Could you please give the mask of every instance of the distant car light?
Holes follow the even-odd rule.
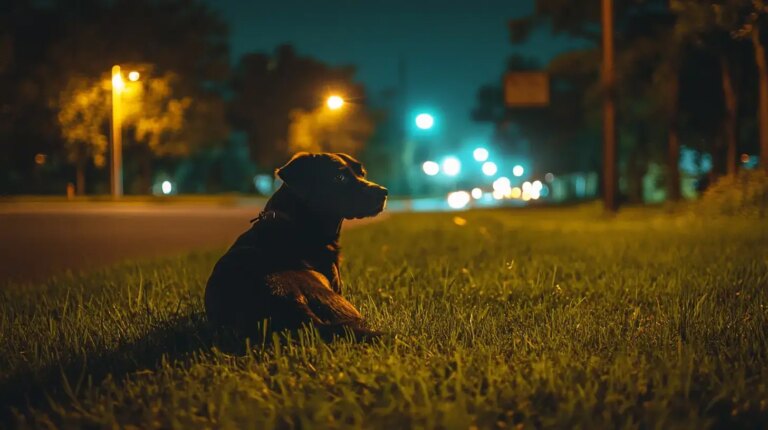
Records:
[[[449,176],[455,176],[459,174],[461,169],[461,162],[455,157],[448,157],[443,160],[442,167],[444,173]]]
[[[465,191],[458,191],[448,194],[447,202],[450,207],[454,209],[461,209],[467,206],[471,198],[470,194]]]
[[[489,158],[489,153],[487,149],[481,147],[477,147],[473,152],[473,156],[476,161],[481,162],[485,161]]]
[[[498,170],[497,166],[494,162],[488,161],[484,163],[483,162],[482,169],[483,173],[487,176],[492,176],[496,174]]]

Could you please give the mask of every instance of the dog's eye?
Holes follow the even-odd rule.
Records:
[[[348,179],[348,177],[347,175],[343,173],[340,173],[333,179],[337,182],[342,183],[346,183]]]

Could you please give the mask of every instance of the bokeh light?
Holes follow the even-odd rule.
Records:
[[[172,191],[173,187],[171,182],[167,180],[166,180],[162,182],[161,187],[163,194],[170,194]]]
[[[488,161],[484,163],[483,162],[482,169],[483,173],[487,176],[492,176],[496,174],[498,170],[497,166],[494,162]]]
[[[520,165],[515,165],[512,172],[514,176],[519,177],[523,175],[524,173],[524,168]]]
[[[137,71],[130,71],[128,75],[128,79],[133,82],[134,82],[138,81],[140,77],[140,73]]]
[[[427,161],[422,164],[422,171],[429,176],[434,176],[438,174],[440,169],[440,167],[437,162],[431,161]]]
[[[458,191],[448,194],[447,202],[450,207],[454,209],[461,209],[467,206],[471,198],[470,194],[465,191]]]
[[[509,178],[505,177],[500,177],[494,181],[492,185],[494,190],[499,192],[504,195],[511,191],[511,182]]]
[[[344,101],[340,96],[334,95],[328,98],[326,103],[327,103],[328,108],[335,110],[339,109],[343,106],[344,102]]]
[[[452,157],[447,157],[443,160],[442,165],[442,169],[445,174],[449,176],[455,176],[459,174],[461,169],[461,163],[459,159],[455,157],[451,156]]]
[[[482,189],[476,187],[471,190],[471,196],[475,199],[477,200],[482,198],[483,194],[483,193]]]
[[[476,161],[481,162],[485,161],[489,158],[489,153],[487,149],[481,147],[477,147],[473,152],[473,156]]]
[[[415,121],[417,127],[423,130],[427,130],[432,128],[434,124],[434,117],[431,115],[426,113],[422,113],[416,116]]]

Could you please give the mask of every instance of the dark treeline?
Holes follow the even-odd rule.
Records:
[[[680,154],[683,147],[710,158],[712,169],[702,182],[708,183],[720,176],[733,173],[748,160],[742,154],[760,154],[760,166],[768,169],[768,78],[765,49],[768,38],[766,23],[768,8],[763,1],[741,0],[615,0],[616,91],[619,167],[622,194],[631,201],[642,201],[642,181],[651,165],[661,166],[659,179],[664,185],[668,199],[680,199]],[[503,89],[499,84],[486,85],[479,90],[473,116],[477,120],[495,124],[498,144],[520,150],[529,150],[537,165],[556,172],[601,171],[602,91],[600,80],[601,54],[600,1],[536,0],[534,14],[509,23],[512,44],[524,43],[536,29],[550,29],[580,41],[582,47],[558,55],[547,64],[539,64],[533,59],[517,55],[508,60],[506,71],[544,70],[550,75],[551,104],[544,108],[509,109],[504,106]],[[520,142],[530,142],[529,147],[519,148]]]

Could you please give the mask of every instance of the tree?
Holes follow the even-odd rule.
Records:
[[[187,97],[195,101],[185,112],[185,123],[198,130],[205,129],[207,133],[188,133],[184,141],[193,148],[223,142],[227,135],[222,95],[225,90],[229,64],[227,29],[223,21],[200,0],[80,0],[73,2],[59,0],[44,2],[28,0],[10,0],[10,6],[0,16],[0,113],[0,145],[8,146],[0,154],[0,187],[18,191],[34,167],[34,153],[41,152],[53,155],[48,159],[57,160],[56,155],[64,150],[62,134],[58,127],[58,107],[56,102],[71,80],[81,77],[98,78],[116,64],[152,64],[155,77],[174,72],[173,93],[178,98]]]
[[[151,162],[154,157],[175,157],[187,155],[196,148],[188,141],[181,139],[185,123],[185,115],[193,101],[188,97],[175,97],[172,88],[175,78],[173,74],[167,73],[163,76],[146,75],[138,82],[127,82],[120,96],[123,109],[123,125],[132,137],[132,142],[141,156],[142,176],[142,189],[148,189],[151,178]],[[85,194],[85,168],[88,160],[93,160],[94,166],[103,167],[108,143],[109,125],[112,113],[111,84],[109,75],[103,75],[98,79],[90,79],[83,77],[72,79],[60,96],[58,103],[59,109],[58,118],[68,160],[76,165],[77,194]],[[147,70],[146,64],[142,69]]]
[[[105,129],[109,123],[109,87],[99,80],[95,81],[80,77],[70,81],[65,89],[60,95],[58,104],[60,108],[58,115],[58,121],[65,144],[65,150],[68,160],[76,165],[76,187],[78,195],[85,195],[85,170],[88,160],[92,160],[97,167],[102,167],[105,163],[105,157],[108,141]]]
[[[372,136],[375,126],[373,119],[368,112],[347,104],[343,108],[336,110],[331,110],[323,106],[309,112],[298,109],[291,112],[291,122],[288,135],[288,147],[291,152],[305,151],[310,152],[343,152],[357,157],[367,140]]]
[[[331,67],[311,58],[299,56],[292,47],[285,45],[278,48],[274,56],[256,53],[246,54],[240,60],[234,70],[231,87],[234,94],[229,110],[233,127],[247,133],[252,159],[265,168],[271,169],[280,165],[291,155],[288,133],[292,120],[291,114],[296,111],[312,112],[324,105],[326,97],[333,93],[340,94],[344,99],[361,101],[365,99],[365,88],[353,81],[355,70],[351,67]],[[361,104],[357,109],[365,109]]]

